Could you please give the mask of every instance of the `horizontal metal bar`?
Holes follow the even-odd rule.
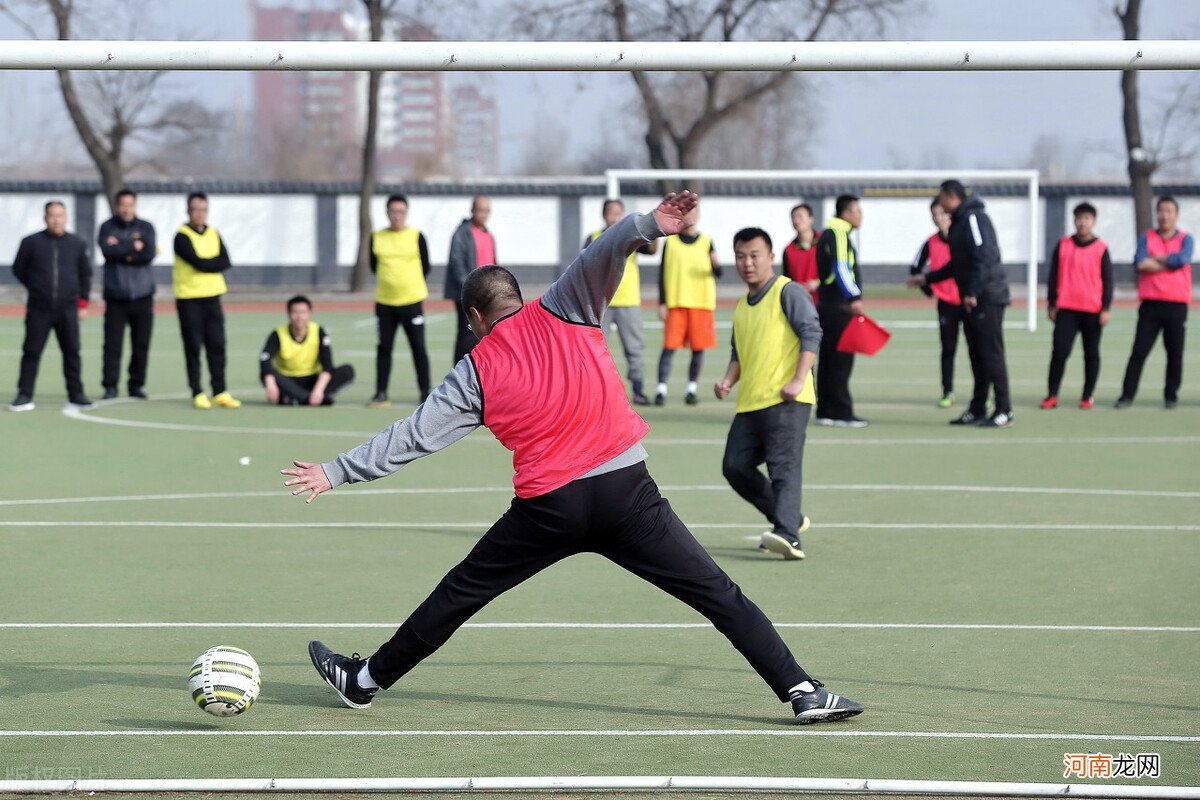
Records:
[[[265,70],[334,71],[357,70],[442,71],[923,71],[1052,70],[1187,70],[1200,68],[1200,40],[1097,41],[980,41],[766,42],[520,42],[198,41],[0,40],[0,69],[31,70]]]

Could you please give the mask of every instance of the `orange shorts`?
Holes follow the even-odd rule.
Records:
[[[717,347],[714,310],[706,309],[683,308],[669,308],[664,333],[664,349],[678,349],[688,347],[695,352]]]

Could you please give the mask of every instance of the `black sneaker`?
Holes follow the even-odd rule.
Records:
[[[1013,416],[1011,412],[996,412],[995,414],[979,423],[978,427],[987,428],[1005,428],[1013,426]]]
[[[69,398],[67,405],[76,409],[85,410],[94,408],[94,405],[90,399],[85,395],[80,394]]]
[[[1133,402],[1133,398],[1121,397],[1114,403],[1114,409],[1122,409],[1130,407]]]
[[[699,401],[697,394],[694,392],[688,392],[685,397],[685,403],[688,405],[697,405]]]
[[[634,393],[632,401],[634,405],[647,406],[651,403],[650,399],[643,393],[637,392],[639,393]]]
[[[987,420],[987,417],[983,415],[978,415],[968,409],[960,417],[950,420],[949,424],[954,425],[978,425]]]
[[[832,722],[858,715],[864,711],[863,706],[847,698],[828,692],[819,681],[811,680],[816,690],[807,693],[797,692],[790,697],[797,724],[810,724],[818,722]]]
[[[103,400],[110,400],[117,399],[118,395],[116,387],[105,387],[102,397]]]
[[[666,398],[665,394],[660,392],[656,394],[654,401],[654,406],[661,406],[665,405]]]
[[[1178,403],[1177,399],[1165,399],[1164,402],[1164,408],[1170,410],[1177,408]]]
[[[391,404],[389,399],[386,393],[378,392],[367,402],[368,408],[377,409],[388,408]]]
[[[130,398],[145,400],[149,398],[143,388],[139,387],[130,387],[128,390],[128,394]]]
[[[348,657],[334,653],[320,641],[312,640],[309,644],[309,653],[311,661],[320,675],[334,690],[343,704],[350,708],[359,709],[369,708],[377,689],[365,689],[358,685],[357,677],[364,663],[357,652]]]
[[[8,409],[15,412],[32,411],[35,407],[32,397],[32,395],[22,394],[17,395],[9,405]]]

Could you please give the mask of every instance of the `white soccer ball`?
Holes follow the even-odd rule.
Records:
[[[259,666],[250,654],[238,648],[225,646],[216,646],[201,654],[194,663],[189,676],[188,687],[194,702],[204,711],[217,716],[233,716],[248,710],[258,696],[261,686],[261,678]]]

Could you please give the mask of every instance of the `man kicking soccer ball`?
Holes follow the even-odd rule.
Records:
[[[462,287],[462,304],[479,342],[410,417],[396,422],[369,441],[327,463],[293,462],[296,468],[282,470],[293,495],[307,494],[307,503],[337,485],[373,480],[393,473],[419,457],[444,449],[484,424],[513,455],[515,496],[509,509],[386,642],[368,660],[336,654],[318,640],[308,646],[313,665],[348,708],[368,708],[378,688],[388,688],[446,642],[459,627],[494,598],[564,558],[582,552],[598,553],[698,610],[737,648],[783,703],[790,700],[798,724],[839,720],[862,713],[862,705],[827,691],[799,665],[767,617],[716,564],[663,499],[645,466],[646,451],[639,442],[650,428],[628,403],[620,376],[606,346],[601,320],[631,252],[656,238],[680,232],[695,221],[696,194],[669,194],[651,214],[628,216],[585,249],[539,300],[525,305],[515,277],[493,265],[472,272]]]

